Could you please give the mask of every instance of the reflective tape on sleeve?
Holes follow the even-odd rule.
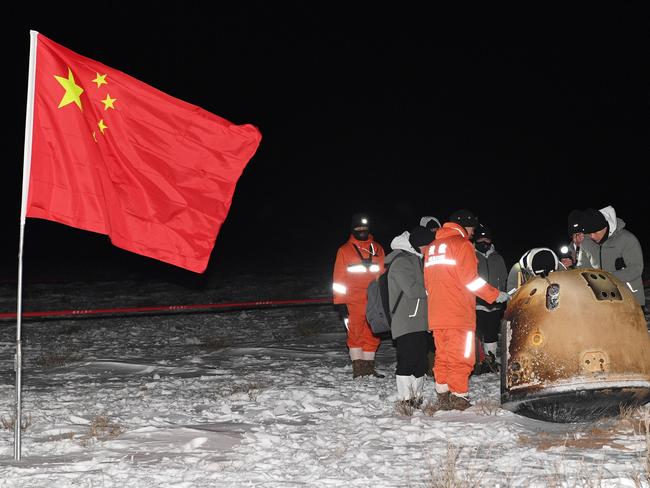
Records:
[[[347,271],[351,273],[365,273],[368,271],[366,267],[367,266],[365,266],[361,264],[357,264],[357,265],[348,266]]]
[[[486,281],[483,279],[479,277],[468,284],[466,286],[469,290],[473,292],[479,289],[485,285]]]
[[[346,294],[347,292],[347,287],[344,285],[337,283],[333,283],[333,291],[336,293],[342,294]]]
[[[456,260],[447,258],[445,255],[436,255],[432,256],[429,256],[425,264],[425,267],[428,267],[436,265],[456,265]]]

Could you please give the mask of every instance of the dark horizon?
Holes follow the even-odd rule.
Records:
[[[189,4],[176,10],[134,11],[129,4],[114,1],[108,5],[118,23],[117,31],[78,21],[51,7],[9,17],[11,83],[10,124],[2,156],[8,168],[3,195],[4,247],[1,276],[6,280],[16,276],[29,38],[31,28],[69,49],[122,71],[165,92],[239,124],[251,123],[262,131],[263,141],[238,182],[229,215],[219,234],[206,275],[243,264],[248,268],[315,264],[322,267],[333,266],[336,249],[348,238],[350,217],[356,211],[367,211],[373,220],[372,233],[388,251],[392,237],[415,226],[424,214],[443,220],[458,207],[472,209],[495,234],[494,242],[509,266],[530,247],[547,246],[556,249],[567,240],[567,216],[571,209],[612,205],[640,241],[646,258],[650,255],[648,181],[639,174],[648,160],[649,108],[646,46],[628,24],[634,21],[633,9],[612,13],[605,38],[590,37],[589,27],[571,26],[576,39],[503,48],[489,45],[479,33],[462,47],[449,47],[397,17],[386,31],[373,24],[331,21],[316,7],[289,4],[280,9],[259,3],[221,8],[219,15],[207,16],[199,5]],[[192,273],[114,248],[108,238],[49,222],[28,219],[24,258],[26,269],[46,272],[70,262],[89,267],[186,277],[189,282],[200,280]]]

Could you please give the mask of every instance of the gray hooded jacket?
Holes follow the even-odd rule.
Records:
[[[589,260],[581,263],[581,267],[591,267],[601,269],[611,273],[627,285],[641,306],[645,304],[645,299],[642,278],[644,264],[641,245],[636,237],[632,233],[625,229],[625,222],[616,216],[615,210],[611,205],[600,210],[609,224],[609,237],[603,242],[599,244],[586,236],[582,244],[583,248],[588,252]]]
[[[503,258],[496,250],[493,243],[485,254],[476,249],[476,254],[478,262],[478,275],[488,283],[500,291],[506,291],[508,272]],[[503,309],[502,304],[489,304],[477,296],[477,301],[476,309],[489,312],[498,311]]]
[[[409,232],[407,231],[393,239],[390,247],[395,250],[389,254],[386,259],[390,264],[388,275],[389,305],[392,311],[402,291],[403,293],[398,306],[392,317],[391,330],[393,339],[406,334],[414,332],[427,331],[428,327],[427,315],[428,311],[427,304],[427,295],[424,285],[422,256],[412,247],[409,241]]]

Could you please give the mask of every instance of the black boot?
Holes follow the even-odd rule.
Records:
[[[451,394],[449,398],[449,410],[460,410],[462,411],[472,406],[468,399],[462,396],[454,394]]]
[[[443,410],[443,411],[450,410],[450,392],[449,391],[442,393],[437,393],[437,397],[436,401],[433,406],[434,411]]]
[[[365,366],[365,361],[361,360],[353,360],[352,363],[353,374],[353,378],[356,378],[360,376],[364,376]]]
[[[378,373],[375,369],[375,361],[373,360],[366,360],[365,373],[366,375],[373,376],[377,378],[385,378],[385,375]]]
[[[483,360],[484,365],[487,369],[486,373],[487,372],[494,373],[498,373],[499,371],[499,365],[496,359],[496,358],[492,352],[488,352],[484,361]]]

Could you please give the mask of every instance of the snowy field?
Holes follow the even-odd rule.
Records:
[[[592,423],[556,424],[527,419],[499,408],[499,378],[495,373],[470,378],[473,407],[463,412],[398,412],[395,408],[395,351],[389,339],[381,344],[377,367],[388,377],[353,380],[345,346],[345,332],[331,306],[323,305],[213,313],[26,321],[24,325],[23,460],[14,463],[12,422],[14,395],[13,365],[15,322],[0,321],[0,487],[215,487],[256,486],[273,487],[334,486],[361,487],[648,486],[645,409]],[[256,299],[309,298],[328,296],[331,281],[329,271],[296,276],[260,276],[245,275],[192,288],[167,282],[131,279],[109,282],[25,284],[25,311],[79,308],[183,304]],[[15,311],[15,287],[1,286],[0,311]],[[427,399],[436,398],[431,379],[425,389]]]

